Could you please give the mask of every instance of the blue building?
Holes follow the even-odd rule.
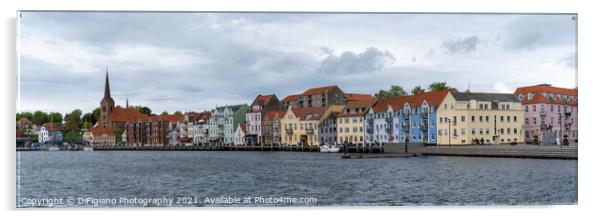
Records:
[[[400,126],[398,134],[402,143],[406,141],[405,136],[408,135],[408,143],[421,143],[431,145],[436,145],[437,124],[436,119],[437,118],[436,113],[437,109],[447,94],[453,90],[446,90],[429,92],[425,92],[409,96],[403,100],[407,101],[403,105],[402,111],[396,118],[399,122]]]

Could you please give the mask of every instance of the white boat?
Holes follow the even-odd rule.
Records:
[[[340,151],[340,147],[335,146],[331,145],[323,145],[321,146],[320,147],[320,152],[329,153],[338,153]]]
[[[83,151],[93,151],[95,150],[91,147],[86,146],[88,147],[83,147]]]
[[[50,146],[45,149],[48,151],[60,151],[60,148],[56,146]]]

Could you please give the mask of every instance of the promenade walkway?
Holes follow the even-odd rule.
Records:
[[[432,146],[428,147],[414,146],[409,147],[407,152],[416,154],[429,155],[462,156],[491,157],[502,157],[525,158],[561,159],[578,159],[578,151],[576,145],[570,146],[548,146],[526,145],[471,145],[469,146]],[[398,145],[402,147],[404,145]]]

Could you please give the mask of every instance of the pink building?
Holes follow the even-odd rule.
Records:
[[[562,140],[564,135],[567,135],[570,142],[576,142],[578,137],[578,89],[572,89],[553,87],[547,83],[533,86],[516,88],[515,94],[521,101],[525,111],[525,142],[533,142],[534,136],[538,136],[540,142],[544,141],[544,134],[548,141],[552,138],[551,142],[555,139]]]

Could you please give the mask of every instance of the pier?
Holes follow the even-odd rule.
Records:
[[[422,146],[412,145],[408,147],[408,153],[412,153],[426,155],[451,156],[484,157],[517,158],[555,159],[578,159],[578,153],[577,146],[569,146],[571,147],[528,145],[523,144],[521,145],[492,145],[444,146]],[[389,152],[393,153],[403,151],[405,146],[402,144],[389,144],[385,146],[385,152]]]

